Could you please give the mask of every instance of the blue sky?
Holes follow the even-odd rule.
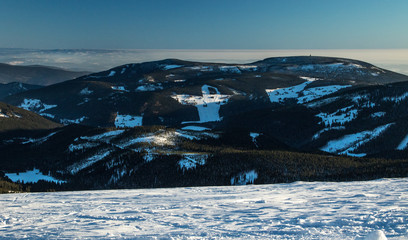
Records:
[[[408,48],[408,0],[336,0],[204,0],[100,0],[96,1],[86,0],[43,0],[33,1],[0,0],[0,48],[40,48],[44,49],[63,48],[120,49],[378,49]]]

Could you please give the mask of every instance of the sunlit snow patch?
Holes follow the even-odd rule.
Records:
[[[131,127],[142,126],[143,117],[141,116],[123,115],[121,115],[118,113],[115,119],[115,123],[114,123],[117,128]]]
[[[51,182],[61,183],[65,183],[66,181],[55,179],[54,177],[47,175],[42,174],[38,169],[34,168],[33,170],[20,173],[6,173],[5,175],[9,178],[14,182],[20,181],[20,182],[24,181],[26,183],[35,183],[39,181],[39,180],[43,180]]]
[[[380,126],[372,130],[368,130],[353,134],[346,135],[339,139],[329,141],[325,146],[320,149],[320,150],[341,155],[347,155],[351,156],[362,157],[366,155],[365,153],[352,153],[356,150],[362,145],[378,137],[382,133],[395,123],[391,123],[384,125]]]
[[[230,183],[231,181],[231,185],[240,185],[253,184],[254,182],[258,177],[258,175],[256,171],[254,170],[253,170],[246,172],[242,173],[237,176],[231,178]]]
[[[220,106],[226,104],[231,95],[221,95],[217,88],[207,85],[202,85],[202,96],[195,96],[184,94],[180,95],[176,95],[170,96],[176,100],[180,103],[186,105],[191,105],[196,106],[199,114],[200,120],[198,121],[192,121],[189,123],[194,123],[194,122],[198,123],[218,121],[221,121],[221,117],[219,115]],[[210,89],[216,92],[215,94],[210,94]]]

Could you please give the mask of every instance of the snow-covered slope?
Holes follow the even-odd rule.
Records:
[[[0,238],[5,239],[147,239],[302,239],[352,240],[408,239],[408,219],[408,178],[403,179],[385,179],[373,181],[336,183],[308,182],[297,182],[289,184],[237,186],[229,187],[210,187],[188,188],[70,192],[0,195],[2,210],[0,214]]]

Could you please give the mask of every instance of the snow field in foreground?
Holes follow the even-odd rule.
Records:
[[[72,239],[76,238],[97,239],[121,239],[125,238],[148,239],[207,239],[211,238],[268,239],[384,239],[384,235],[389,239],[408,239],[408,178],[401,179],[385,179],[372,181],[335,183],[327,182],[298,182],[287,184],[234,186],[224,187],[204,187],[161,189],[119,190],[20,194],[0,195],[0,204],[2,208],[0,215],[0,238],[9,239],[27,238],[32,239]]]

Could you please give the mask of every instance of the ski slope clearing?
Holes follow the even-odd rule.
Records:
[[[207,85],[202,85],[202,96],[193,96],[185,94],[177,95],[173,95],[172,98],[176,100],[180,103],[186,105],[191,105],[196,106],[200,117],[200,121],[184,122],[187,123],[200,123],[217,121],[221,121],[221,118],[219,114],[220,106],[226,104],[231,96],[227,95],[220,94],[217,88]],[[211,94],[211,91],[216,92]]]
[[[2,210],[0,214],[0,238],[9,239],[123,239],[127,238],[140,239],[291,239],[407,239],[408,235],[408,178],[356,182],[331,183],[313,182],[297,182],[289,184],[182,188],[67,192],[0,195]]]

